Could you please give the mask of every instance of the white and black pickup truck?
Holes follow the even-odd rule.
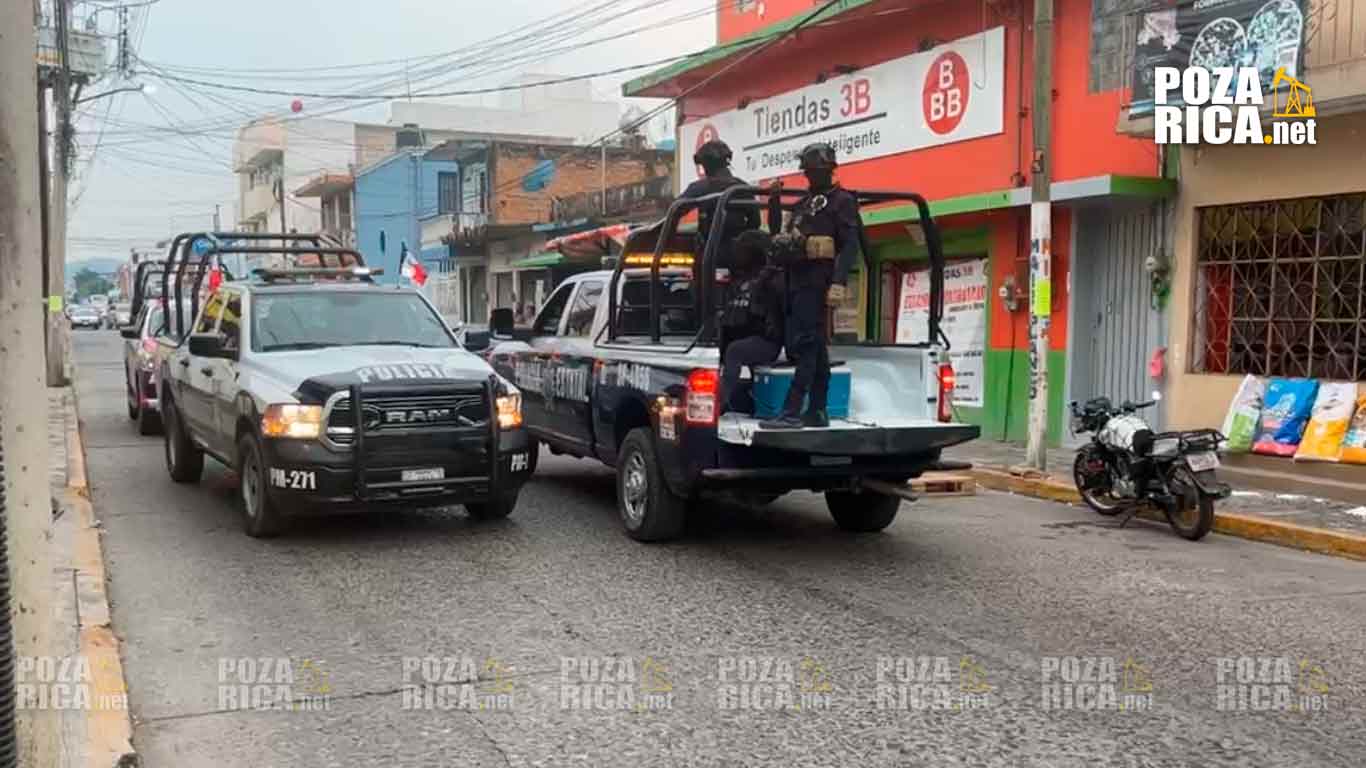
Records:
[[[224,283],[208,296],[189,333],[163,360],[159,378],[167,467],[175,482],[197,482],[206,454],[237,470],[241,478],[240,505],[246,533],[255,537],[276,534],[290,515],[342,511],[388,503],[421,506],[463,505],[477,518],[500,518],[512,512],[532,464],[517,389],[463,347],[427,300],[414,290],[376,285],[364,266],[330,269],[255,270],[252,279]]]
[[[617,469],[617,507],[627,534],[640,541],[667,540],[682,533],[690,503],[705,493],[721,492],[763,502],[800,488],[824,493],[835,523],[850,531],[878,531],[892,523],[902,499],[911,496],[905,482],[931,469],[950,467],[940,461],[941,449],[979,437],[979,427],[952,421],[953,378],[945,348],[937,344],[834,344],[830,354],[850,384],[847,411],[825,428],[766,430],[755,413],[720,413],[714,300],[717,249],[709,245],[696,265],[693,239],[676,231],[682,214],[708,201],[724,212],[760,203],[734,199],[735,190],[755,198],[781,193],[739,186],[729,192],[675,203],[663,223],[632,234],[615,270],[578,274],[563,282],[543,305],[530,329],[512,329],[509,310],[495,310],[489,358],[497,371],[521,389],[527,432],[554,452],[595,458]],[[919,202],[932,264],[930,339],[942,339],[937,326],[942,312],[943,260],[938,234],[924,201],[913,195],[857,193],[866,201],[910,199]],[[752,372],[744,387],[792,374],[786,362]],[[724,213],[713,217],[713,244],[724,230]]]

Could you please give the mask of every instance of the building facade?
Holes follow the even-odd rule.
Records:
[[[1037,157],[1031,115],[1036,83],[1033,61],[1033,4],[1024,0],[979,4],[845,0],[815,19],[809,1],[759,3],[718,2],[718,48],[625,84],[627,96],[683,97],[679,104],[678,157],[680,186],[696,175],[690,156],[702,141],[719,136],[736,150],[735,173],[757,183],[775,179],[802,187],[794,153],[813,140],[833,143],[842,162],[836,178],[849,189],[911,190],[925,195],[942,230],[949,259],[946,314],[957,375],[958,418],[980,425],[986,438],[1024,440],[1030,403],[1029,313],[1038,298],[1030,295],[1030,182],[1044,162],[1051,177],[1051,291],[1044,295],[1051,323],[1048,381],[1049,436],[1056,443],[1064,434],[1064,402],[1090,394],[1130,397],[1149,387],[1147,362],[1159,345],[1159,324],[1145,298],[1130,289],[1148,248],[1162,237],[1168,199],[1175,191],[1150,140],[1115,132],[1115,115],[1129,97],[1122,81],[1100,77],[1107,58],[1121,55],[1105,32],[1114,3],[1056,0],[1053,39],[1051,150]],[[887,205],[862,211],[872,250],[850,285],[860,287],[837,315],[837,332],[884,342],[922,341],[926,256],[913,205]],[[802,24],[800,32],[760,51],[757,46]]]
[[[506,306],[522,317],[529,316],[569,268],[597,268],[601,263],[565,264],[561,254],[544,253],[544,242],[562,233],[600,226],[608,209],[567,222],[559,217],[586,204],[584,196],[606,189],[608,201],[634,199],[619,190],[673,176],[673,153],[639,146],[596,148],[505,138],[485,140],[452,140],[427,152],[428,160],[453,161],[459,166],[458,187],[451,195],[460,207],[424,217],[420,223],[425,253],[444,246],[450,263],[443,269],[451,286],[440,289],[455,302],[442,308],[444,312],[464,323],[485,324],[492,309]]]

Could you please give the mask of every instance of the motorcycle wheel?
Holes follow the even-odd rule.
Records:
[[[1103,461],[1099,458],[1093,456],[1093,452],[1089,448],[1079,451],[1074,461],[1074,481],[1080,495],[1087,506],[1103,516],[1114,516],[1125,510],[1126,501],[1112,495],[1107,483],[1105,488],[1101,489],[1093,488],[1086,482],[1088,466],[1091,461]]]
[[[1213,499],[1200,491],[1194,475],[1188,467],[1179,466],[1174,468],[1169,479],[1169,485],[1176,498],[1176,505],[1165,509],[1167,519],[1176,533],[1187,540],[1194,541],[1202,539],[1212,528],[1214,517]]]

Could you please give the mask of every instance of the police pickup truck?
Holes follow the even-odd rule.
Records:
[[[676,202],[660,225],[632,233],[614,270],[575,275],[560,285],[543,305],[529,330],[512,329],[510,309],[494,311],[489,360],[522,391],[526,429],[553,452],[596,458],[616,469],[618,512],[628,535],[640,541],[668,540],[681,534],[690,502],[705,493],[719,492],[765,502],[797,488],[823,492],[836,525],[848,531],[880,531],[893,521],[902,499],[911,497],[905,481],[939,465],[941,449],[977,438],[979,427],[952,422],[952,375],[945,349],[937,344],[836,344],[830,354],[851,384],[847,410],[827,428],[764,430],[754,413],[719,413],[719,362],[714,315],[717,253],[726,215],[768,202],[771,210],[791,210],[787,191],[738,186],[727,192]],[[918,205],[931,260],[930,339],[940,340],[944,264],[938,231],[920,196],[891,193],[857,193],[862,203],[910,199]],[[682,215],[708,201],[716,207],[707,246],[696,264],[694,237],[677,232]],[[791,377],[787,363],[753,371],[747,387]]]
[[[247,280],[225,282],[209,294],[188,335],[165,359],[159,376],[166,463],[173,481],[190,484],[201,477],[205,454],[236,470],[241,479],[239,500],[245,531],[254,538],[279,533],[290,514],[353,509],[386,502],[425,506],[461,504],[477,519],[501,518],[511,513],[530,470],[528,440],[523,431],[519,392],[480,359],[463,349],[432,306],[416,291],[378,285],[358,254],[341,249],[248,247],[231,249],[239,252],[347,255],[346,266],[258,270]],[[198,282],[189,302],[197,303]]]

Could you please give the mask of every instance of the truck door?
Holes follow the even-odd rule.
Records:
[[[235,448],[233,444],[236,430],[236,403],[238,367],[238,359],[216,358],[203,364],[210,372],[207,383],[211,393],[212,427],[205,435],[206,440],[221,455],[232,458]],[[242,336],[242,294],[237,291],[227,291],[217,332],[225,350],[231,350],[240,356]]]
[[[580,441],[585,449],[593,445],[592,394],[595,358],[593,332],[595,316],[605,288],[605,280],[597,277],[580,281],[570,304],[558,349],[560,370],[556,403],[558,407],[552,413],[553,428]]]
[[[552,428],[549,418],[547,396],[550,384],[549,373],[552,357],[575,284],[570,282],[561,285],[543,305],[532,326],[532,338],[528,341],[531,351],[517,353],[514,357],[512,379],[522,392],[524,421],[528,429],[539,437],[552,439]]]
[[[177,391],[180,413],[195,436],[211,445],[209,434],[213,428],[213,385],[216,372],[212,359],[191,357],[188,341],[180,346],[176,354],[176,364],[179,369],[175,374],[180,384]],[[208,298],[192,330],[194,334],[211,334],[217,332],[223,309],[223,294],[217,291]]]

